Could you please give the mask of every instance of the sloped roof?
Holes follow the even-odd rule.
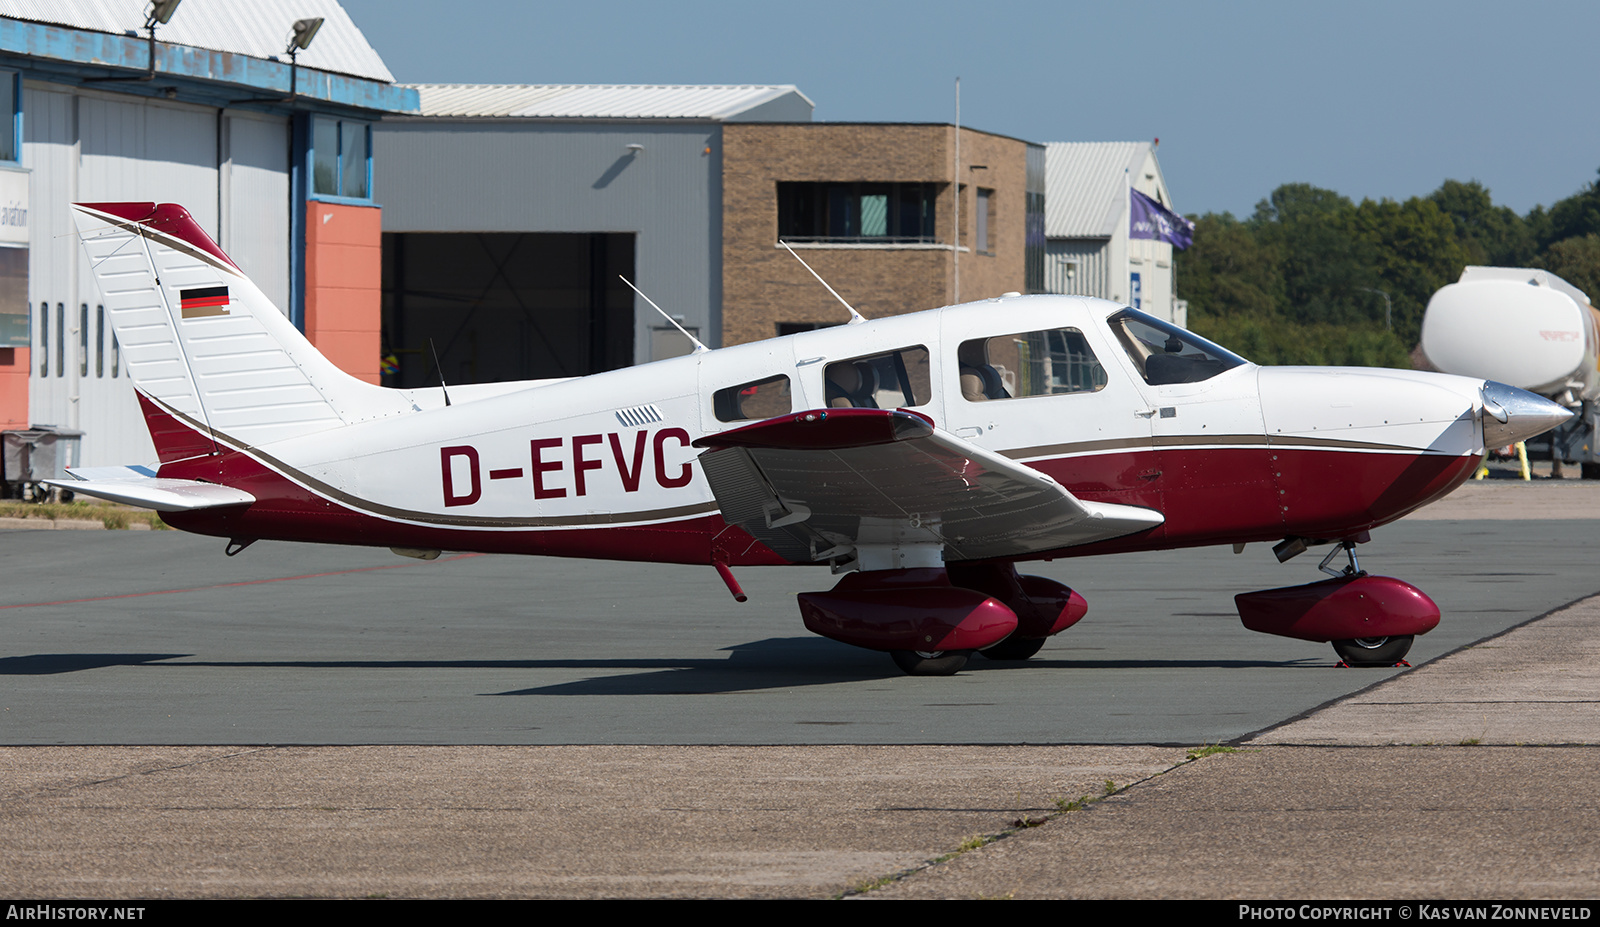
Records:
[[[325,21],[309,48],[297,54],[298,63],[304,67],[392,84],[395,78],[344,9],[334,0],[184,0],[170,22],[155,29],[158,42],[288,62],[286,50],[294,21],[321,16]],[[0,0],[0,16],[97,32],[144,37],[149,0]]]
[[[592,119],[688,119],[728,121],[771,103],[788,103],[787,110],[808,115],[814,104],[792,85],[526,85],[422,84],[412,85],[420,94],[422,117],[502,117]]]
[[[1052,238],[1096,238],[1112,236],[1126,207],[1126,185],[1131,179],[1133,187],[1160,200],[1172,209],[1157,163],[1153,181],[1144,177],[1146,161],[1154,161],[1153,145],[1148,142],[1073,142],[1046,144],[1046,236]]]

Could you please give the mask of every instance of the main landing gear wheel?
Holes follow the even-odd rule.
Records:
[[[1046,638],[1019,638],[1014,636],[1006,639],[997,644],[979,651],[987,658],[993,660],[1010,660],[1017,661],[1026,660],[1037,654],[1046,642]]]
[[[1400,661],[1408,652],[1414,640],[1413,634],[1389,637],[1359,638],[1333,641],[1332,645],[1344,662],[1351,666],[1391,666]]]
[[[891,656],[895,662],[905,673],[915,676],[945,676],[955,674],[965,666],[973,651],[969,650],[936,651],[930,652],[907,651],[891,651]]]

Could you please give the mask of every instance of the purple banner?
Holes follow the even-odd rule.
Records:
[[[1191,246],[1194,223],[1166,209],[1162,205],[1136,190],[1130,190],[1131,219],[1129,236],[1135,239],[1150,239],[1168,242],[1180,250]]]

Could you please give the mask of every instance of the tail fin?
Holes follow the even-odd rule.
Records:
[[[194,441],[163,441],[156,426],[171,431],[172,420],[148,414],[157,408],[208,433],[241,445],[260,445],[412,409],[404,394],[369,384],[344,373],[323,357],[226,255],[180,205],[148,203],[74,204],[80,237],[134,385],[146,399],[147,420],[163,462],[195,453]]]

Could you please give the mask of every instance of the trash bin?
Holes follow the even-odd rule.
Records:
[[[17,496],[24,485],[36,485],[43,480],[67,478],[66,468],[78,466],[80,458],[82,431],[50,425],[35,425],[26,430],[0,432],[0,479],[4,480],[10,495]]]

